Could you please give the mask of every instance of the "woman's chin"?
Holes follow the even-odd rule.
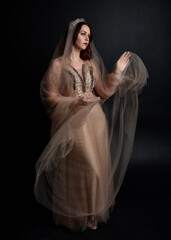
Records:
[[[84,50],[88,47],[86,45],[85,47],[81,47],[80,50]]]

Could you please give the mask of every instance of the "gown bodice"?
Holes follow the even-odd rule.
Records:
[[[75,94],[79,96],[79,97],[87,95],[91,95],[93,94],[93,90],[95,81],[93,74],[93,67],[87,64],[83,63],[82,66],[83,67],[79,69],[75,69],[71,64],[70,69],[70,73],[72,77],[72,86],[75,93]]]

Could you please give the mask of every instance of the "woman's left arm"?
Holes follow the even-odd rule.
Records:
[[[131,53],[129,52],[124,52],[115,64],[112,72],[108,74],[107,73],[106,79],[102,81],[101,77],[100,77],[96,67],[94,65],[94,73],[96,81],[95,84],[95,89],[100,96],[105,99],[109,98],[112,94],[113,95],[120,83],[122,83],[123,80],[122,73],[125,69],[128,64],[129,64],[130,60]]]

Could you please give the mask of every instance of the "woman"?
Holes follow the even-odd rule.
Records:
[[[96,229],[99,222],[107,222],[109,215],[113,208],[116,196],[124,177],[125,173],[131,154],[133,143],[138,110],[138,100],[137,95],[142,89],[146,82],[148,75],[146,68],[140,58],[135,54],[128,52],[124,52],[115,65],[112,72],[108,73],[93,43],[93,36],[91,28],[83,19],[77,19],[70,23],[66,35],[58,45],[47,71],[41,82],[41,97],[48,114],[52,121],[50,141],[41,155],[36,165],[35,198],[44,206],[53,211],[54,219],[56,225],[63,225],[75,231],[83,231],[87,228]]]

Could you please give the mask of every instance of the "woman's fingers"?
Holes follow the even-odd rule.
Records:
[[[126,61],[130,58],[131,54],[129,51],[128,52],[124,52],[121,56],[120,59],[124,61]]]
[[[91,103],[95,102],[100,101],[100,98],[98,97],[84,96],[83,98],[82,96],[82,100],[85,104],[88,103],[86,104]]]
[[[119,59],[117,63],[118,70],[121,72],[123,72],[126,67],[130,61],[130,59],[131,53],[128,51],[127,51],[123,53]]]

